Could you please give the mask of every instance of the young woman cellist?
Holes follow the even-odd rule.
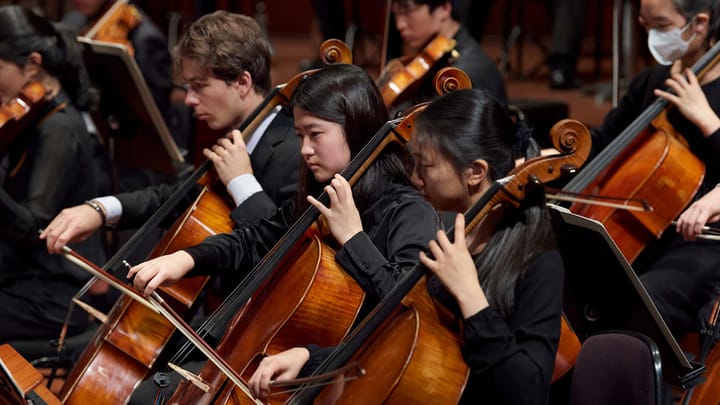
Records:
[[[458,214],[455,225],[455,243],[450,243],[444,231],[438,231],[437,240],[429,243],[434,260],[421,252],[419,260],[433,273],[427,284],[430,292],[462,318],[465,361],[472,371],[461,400],[465,403],[522,404],[546,404],[560,330],[563,270],[561,258],[555,247],[548,214],[542,203],[504,214],[491,238],[483,241],[473,234],[464,236],[464,216]],[[507,174],[514,166],[513,156],[518,145],[527,145],[529,133],[525,128],[517,128],[502,107],[488,92],[477,90],[458,90],[433,101],[417,120],[411,147],[415,159],[413,182],[437,209],[462,212],[477,202],[494,181]],[[304,374],[316,368],[328,350],[311,346],[307,348],[294,348],[263,360],[250,381],[254,393],[262,398],[269,394],[269,381],[293,379],[302,370]]]
[[[30,118],[30,122],[1,153],[2,164],[0,184],[0,296],[0,343],[16,340],[55,338],[59,334],[70,299],[89,277],[87,273],[59,257],[49,255],[36,235],[63,207],[79,204],[97,194],[101,181],[95,157],[98,143],[87,132],[82,118],[76,108],[84,106],[87,82],[78,44],[72,36],[29,10],[16,6],[0,7],[0,100],[4,103],[17,96],[29,82],[39,83],[45,90],[44,102],[37,114]],[[98,236],[78,245],[79,251],[98,262],[102,262],[102,248]],[[87,324],[87,314],[79,314],[69,324],[69,334],[80,332]],[[3,139],[11,135],[1,132]]]

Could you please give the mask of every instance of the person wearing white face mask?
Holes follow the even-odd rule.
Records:
[[[670,65],[676,60],[681,58],[686,54],[690,44],[697,34],[692,28],[694,17],[685,26],[664,31],[658,28],[648,28],[648,47],[650,52],[656,61],[662,65]],[[690,32],[690,37],[687,39],[682,38]]]
[[[641,0],[639,22],[649,31],[648,47],[659,64],[651,67],[637,75],[633,80],[617,108],[609,113],[600,127],[592,130],[593,140],[593,156],[606,146],[655,100],[659,97],[669,100],[668,120],[687,142],[690,150],[706,165],[705,177],[693,200],[697,200],[710,191],[720,182],[720,65],[712,66],[700,80],[688,69],[696,62],[716,43],[720,36],[720,3],[716,0]],[[720,284],[720,242],[686,240],[672,227],[664,233],[662,239],[648,246],[633,265],[661,314],[675,336],[679,336],[688,331],[697,331],[697,317],[699,308],[711,299],[714,286]]]

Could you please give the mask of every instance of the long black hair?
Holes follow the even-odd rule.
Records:
[[[378,89],[373,81],[363,69],[354,65],[341,64],[327,66],[307,78],[294,92],[289,108],[300,108],[322,119],[336,123],[342,127],[352,158],[357,154],[388,119],[388,113]],[[377,196],[382,195],[382,187],[392,183],[411,185],[409,177],[410,156],[406,148],[392,146],[383,151],[353,187],[353,196],[360,212]],[[325,184],[319,184],[303,163],[299,179],[296,212],[300,213],[307,205],[305,198],[308,195],[318,195]]]
[[[27,64],[31,53],[36,52],[42,56],[42,66],[48,73],[57,78],[76,106],[81,109],[87,105],[87,91],[89,84],[88,78],[82,60],[81,49],[74,36],[70,31],[50,22],[43,17],[28,9],[15,5],[0,7],[0,59],[14,63],[21,67]]]
[[[507,175],[515,166],[514,159],[518,145],[527,145],[528,131],[516,125],[503,107],[489,92],[481,90],[458,90],[434,100],[418,118],[416,123],[415,142],[422,146],[426,145],[434,149],[451,162],[458,176],[477,159],[485,160],[488,164],[490,181],[494,181]],[[538,201],[529,201],[518,209],[506,213],[493,236],[476,260],[479,280],[491,305],[506,317],[513,313],[516,284],[539,253],[555,246],[548,214],[541,197]],[[444,297],[443,301],[455,307],[454,302]],[[432,291],[441,295],[447,292]]]

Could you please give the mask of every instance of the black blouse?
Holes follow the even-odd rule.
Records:
[[[99,171],[98,142],[86,132],[83,120],[64,92],[60,92],[48,105],[38,125],[20,136],[2,157],[0,172],[0,261],[0,280],[34,277],[61,277],[77,283],[89,278],[89,274],[71,264],[60,256],[48,254],[44,242],[38,238],[38,230],[44,228],[62,208],[79,204],[96,195],[103,174]],[[103,256],[99,236],[95,236],[84,242],[72,246],[95,263],[101,263]]]
[[[553,250],[540,253],[516,286],[516,299],[514,311],[509,319],[504,319],[496,309],[489,307],[463,320],[464,358],[472,371],[460,403],[516,404],[546,404],[559,340],[562,305],[563,280],[564,274],[562,260],[559,252]]]
[[[435,210],[413,187],[393,184],[384,188],[383,192],[378,192],[375,201],[370,203],[361,213],[364,231],[357,234],[336,252],[336,260],[363,288],[375,301],[391,288],[397,280],[414,266],[418,259],[419,252],[425,249],[439,227],[439,219]],[[239,228],[230,233],[210,237],[200,244],[185,250],[192,256],[195,262],[194,274],[206,274],[210,272],[222,274],[241,272],[245,274],[255,266],[289,228],[294,221],[294,204],[286,201],[272,218],[261,221],[258,225]]]

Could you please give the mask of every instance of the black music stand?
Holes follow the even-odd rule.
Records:
[[[581,341],[598,332],[618,329],[631,330],[645,334],[655,341],[662,356],[664,381],[687,389],[699,383],[705,370],[703,365],[690,362],[681,349],[634,271],[601,223],[572,213],[564,208],[549,204],[553,227],[557,237],[558,245],[565,267],[564,311],[568,321]]]
[[[91,107],[91,115],[99,133],[109,147],[113,164],[120,164],[137,169],[149,169],[173,177],[179,174],[183,169],[184,158],[170,134],[135,60],[129,55],[126,46],[79,37],[78,40],[83,47],[83,58],[91,80],[100,93],[96,105]]]

